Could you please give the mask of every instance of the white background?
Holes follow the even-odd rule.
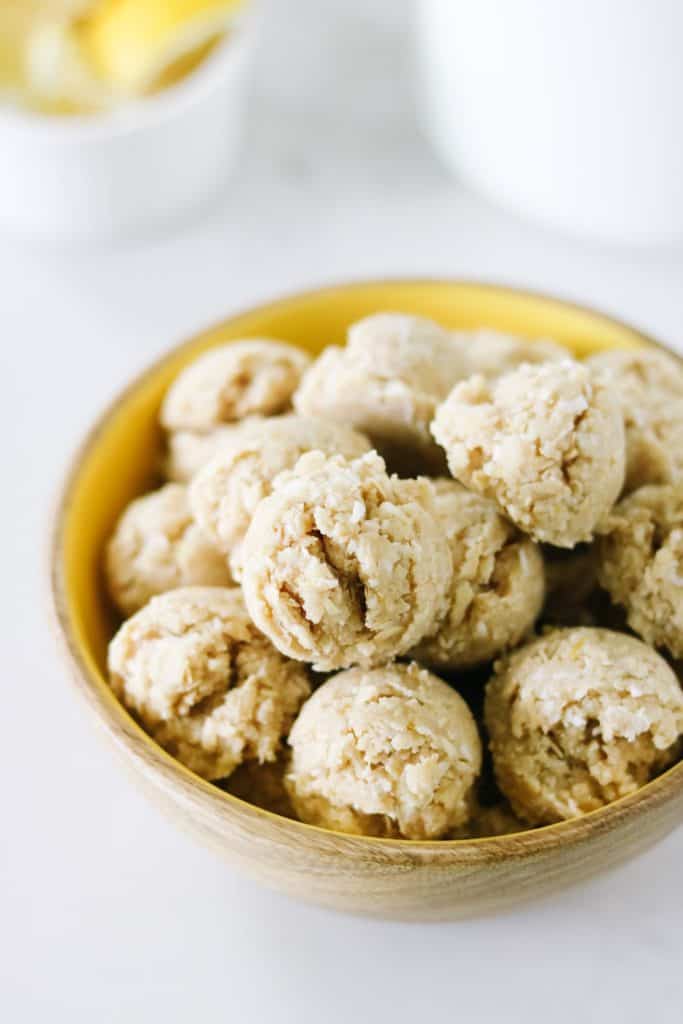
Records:
[[[173,235],[139,243],[67,251],[0,238],[0,312],[2,464],[2,650],[0,762],[0,1018],[9,1022],[155,1021],[318,1022],[435,1020],[561,1022],[582,1019],[625,1024],[681,1011],[683,830],[629,866],[553,899],[495,919],[436,926],[386,924],[343,917],[292,903],[244,880],[171,827],[143,800],[98,738],[70,687],[46,625],[44,562],[49,502],[69,452],[96,412],[132,374],[171,343],[226,313],[292,289],[371,275],[463,275],[524,285],[599,306],[683,348],[683,251],[640,253],[590,247],[518,223],[465,193],[443,173],[418,133],[414,111],[409,4],[377,0],[276,3],[265,25],[243,162],[219,208]]]

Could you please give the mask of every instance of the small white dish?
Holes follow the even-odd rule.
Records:
[[[679,0],[576,0],[572,3],[550,0],[419,0],[417,32],[426,129],[443,160],[459,176],[489,198],[515,212],[569,232],[625,243],[660,244],[683,239],[683,62],[681,58],[683,7]]]
[[[253,13],[236,28],[190,76],[159,94],[109,112],[87,116],[43,116],[9,108],[0,109],[0,225],[19,233],[61,240],[139,234],[182,216],[217,192],[234,164],[240,139],[256,21]]]

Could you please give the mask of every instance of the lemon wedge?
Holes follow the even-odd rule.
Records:
[[[0,89],[18,93],[24,88],[25,55],[30,37],[41,10],[37,0],[4,0],[0,5]]]
[[[30,37],[25,56],[25,71],[29,105],[42,113],[63,114],[87,113],[105,109],[110,106],[114,99],[93,74],[83,59],[79,48],[71,33],[69,23],[54,20],[46,22],[35,27]]]
[[[235,23],[237,17],[246,4],[246,0],[103,0],[74,27],[83,55],[103,83],[120,94],[141,95],[171,83],[188,73],[203,59],[212,47]]]

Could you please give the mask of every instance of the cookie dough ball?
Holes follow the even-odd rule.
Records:
[[[303,821],[348,833],[415,839],[433,839],[466,822],[472,810],[474,786],[481,770],[482,750],[476,724],[464,700],[442,680],[416,665],[393,664],[373,670],[351,669],[328,679],[305,705],[290,733],[291,761],[286,783],[296,812]]]
[[[206,433],[200,433],[192,431],[175,431],[168,435],[167,446],[162,468],[164,475],[168,480],[181,483],[189,483],[198,472],[213,458],[231,444],[242,429],[261,418],[255,417],[236,424],[229,424],[218,427]]]
[[[307,354],[293,346],[279,341],[264,339],[248,339],[229,343],[205,352],[181,372],[166,394],[161,411],[161,423],[169,431],[185,430],[207,432],[224,423],[237,421],[251,415],[271,415],[287,410],[291,404],[291,398],[310,360]]]
[[[554,630],[515,652],[498,664],[486,691],[485,714],[497,782],[517,815],[533,824],[546,824],[587,813],[636,790],[677,756],[683,723],[683,692],[672,670],[654,650],[632,637],[602,629],[580,628]]]
[[[498,502],[510,519],[536,540],[567,548],[591,539],[597,527],[604,521],[622,489],[625,463],[624,425],[619,400],[603,379],[578,362],[568,360],[536,366],[524,365],[489,384],[481,375],[458,384],[438,410],[432,428],[436,440],[445,448],[451,474],[471,489]]]
[[[190,502],[198,522],[217,547],[230,557],[231,568],[236,579],[241,579],[241,544],[259,502],[271,493],[274,480],[280,472],[293,468],[301,455],[312,450],[319,450],[328,455],[340,454],[347,458],[355,458],[370,450],[370,441],[350,428],[331,422],[295,415],[288,415],[270,419],[264,419],[241,431],[223,451],[206,466],[193,482],[190,491]]]
[[[178,587],[194,584],[217,586],[230,584],[231,576],[224,557],[211,542],[194,520],[190,508],[186,487],[178,484],[168,484],[160,489],[133,501],[124,511],[106,548],[105,569],[109,592],[114,602],[124,616],[132,615],[153,596]]]
[[[443,455],[430,437],[429,426],[438,402],[445,398],[451,387],[467,373],[464,351],[449,333],[432,321],[405,314],[383,313],[361,320],[349,328],[347,348],[329,346],[306,373],[294,398],[295,408],[301,413],[333,420],[354,427],[368,436],[392,469],[407,473],[419,470],[439,472],[443,470]]]
[[[599,353],[586,360],[587,365],[605,375],[620,396],[625,416],[627,464],[624,490],[628,493],[646,484],[674,482],[677,477],[683,476],[683,363],[657,349],[642,348],[635,350],[615,350]]]
[[[544,590],[544,566],[539,547],[500,515],[494,503],[466,490],[455,481],[440,480],[433,483],[437,512],[449,540],[454,569],[449,598],[449,609],[437,633],[419,645],[412,653],[417,660],[438,668],[467,668],[491,659],[504,650],[517,644],[531,630],[543,604]]]
[[[683,481],[676,485],[654,485],[641,488],[618,504],[611,518],[609,532],[599,542],[599,580],[614,601],[625,609],[629,626],[651,645],[667,648],[675,658],[683,658]]]
[[[480,374],[489,379],[497,377],[525,363],[536,364],[572,358],[570,351],[566,348],[553,341],[541,339],[534,341],[522,339],[489,329],[470,332],[454,332],[454,338],[465,348],[467,359],[469,375]]]
[[[247,605],[254,622],[283,653],[326,671],[358,664],[373,665],[408,652],[445,615],[452,572],[449,544],[435,509],[431,486],[427,480],[403,480],[387,475],[383,461],[374,451],[354,461],[316,451],[302,456],[293,470],[279,475],[270,496],[259,502],[242,545],[242,583]]]
[[[196,773],[210,780],[228,776],[243,760],[274,761],[302,703],[311,691],[304,667],[281,656],[250,622],[239,589],[186,587],[157,596],[123,625],[109,646],[110,683],[116,694],[161,746]]]

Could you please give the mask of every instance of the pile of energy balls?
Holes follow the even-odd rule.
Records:
[[[255,804],[302,821],[348,833],[419,840],[501,834],[582,815],[636,790],[679,758],[683,734],[683,696],[675,659],[683,659],[683,365],[659,349],[603,351],[580,362],[553,341],[523,341],[494,331],[454,332],[414,315],[380,312],[351,326],[346,347],[328,346],[315,361],[294,346],[268,338],[237,341],[206,351],[179,375],[164,398],[160,416],[166,437],[163,486],[126,507],[106,548],[106,570],[110,595],[125,619],[109,647],[112,689],[152,737],[192,771]]]

